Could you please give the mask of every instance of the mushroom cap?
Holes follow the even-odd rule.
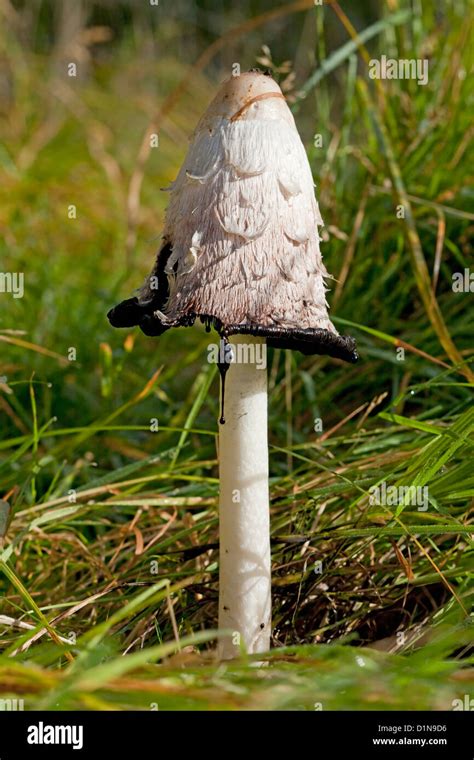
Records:
[[[153,268],[137,297],[126,300],[109,312],[109,319],[113,326],[126,327],[138,324],[147,335],[159,335],[171,327],[192,325],[196,318],[217,329],[221,335],[250,334],[267,338],[268,345],[302,351],[306,354],[326,354],[352,362],[358,360],[353,338],[338,335],[328,315],[325,280],[328,275],[320,254],[318,226],[323,224],[315,196],[311,169],[291,112],[278,84],[268,75],[252,71],[230,77],[222,86],[199,122],[192,136],[188,152],[177,178],[170,188],[171,196],[165,219],[162,245]]]

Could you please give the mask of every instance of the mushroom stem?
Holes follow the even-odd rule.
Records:
[[[249,654],[267,651],[270,646],[271,620],[271,570],[268,469],[266,344],[264,339],[235,335],[230,340],[234,357],[227,373],[225,396],[225,424],[219,425],[220,519],[220,562],[219,627],[232,633],[220,640],[219,654],[222,659],[230,659],[238,655],[242,643]]]

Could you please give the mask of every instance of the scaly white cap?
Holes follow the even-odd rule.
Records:
[[[157,336],[170,327],[193,324],[197,317],[216,328],[222,335],[251,334],[266,337],[269,345],[300,350],[307,354],[324,353],[351,361],[357,360],[353,338],[339,336],[328,316],[325,282],[327,275],[320,252],[318,227],[323,224],[315,196],[311,169],[291,112],[278,84],[268,75],[252,71],[228,79],[221,87],[195,129],[186,158],[176,180],[170,188],[171,195],[163,234],[164,242],[153,269],[138,298],[128,300],[111,311],[108,316],[115,327],[139,324],[145,333]]]

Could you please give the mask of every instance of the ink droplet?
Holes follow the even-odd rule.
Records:
[[[230,363],[233,361],[233,354],[232,347],[229,343],[227,337],[223,337],[220,342],[219,351],[219,359],[217,364],[221,379],[221,415],[219,421],[220,424],[225,424],[225,382],[226,374],[229,368]]]

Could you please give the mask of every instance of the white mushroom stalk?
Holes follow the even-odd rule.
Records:
[[[234,358],[226,374],[225,389],[225,423],[219,426],[219,469],[220,483],[219,516],[220,552],[219,563],[219,629],[231,632],[220,640],[219,652],[222,659],[229,659],[240,653],[242,644],[249,653],[265,652],[270,648],[271,620],[271,572],[267,425],[267,372],[254,349],[265,347],[264,340],[247,336],[234,336],[231,340]],[[239,356],[239,347],[245,348]]]
[[[138,324],[147,335],[160,335],[171,327],[192,325],[197,318],[233,343],[236,359],[226,371],[225,415],[226,423],[219,426],[220,497],[220,561],[219,628],[231,632],[220,644],[222,658],[234,657],[243,645],[249,654],[263,652],[270,647],[271,620],[266,370],[257,367],[256,348],[266,346],[297,350],[307,354],[326,354],[349,361],[357,360],[354,339],[339,335],[328,317],[325,282],[327,274],[320,254],[318,226],[322,225],[309,163],[292,115],[277,83],[269,76],[250,71],[225,82],[199,122],[178,177],[172,185],[163,234],[163,243],[152,271],[137,297],[127,299],[108,313],[113,326],[126,327]],[[248,353],[242,361],[242,348]]]

